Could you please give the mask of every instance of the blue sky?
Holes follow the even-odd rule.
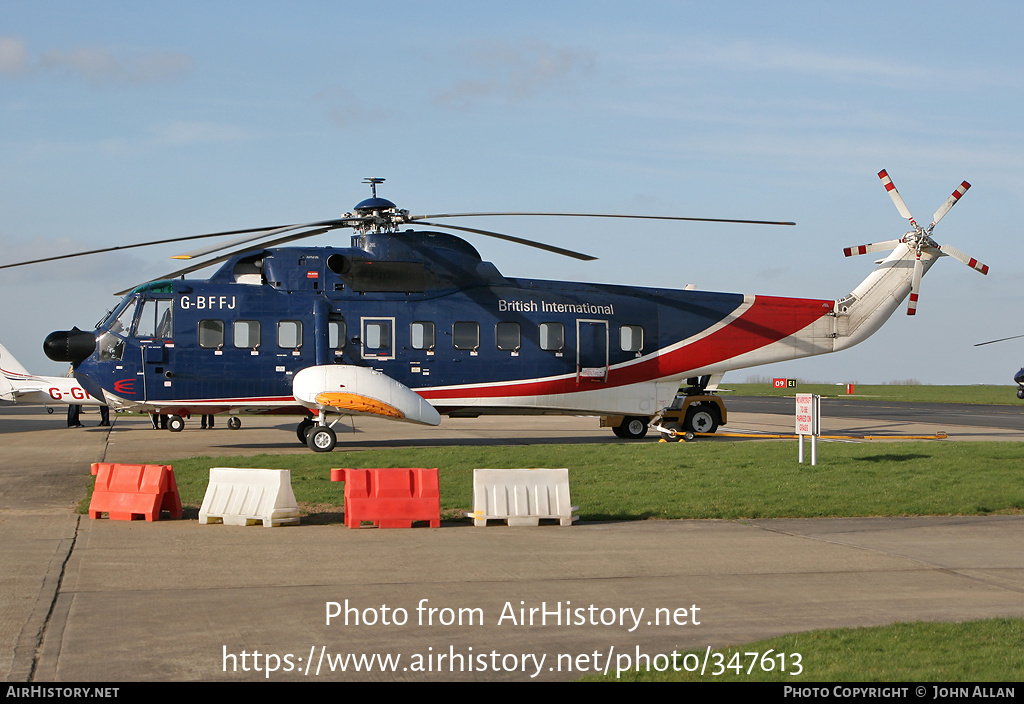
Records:
[[[925,279],[917,318],[898,313],[875,337],[844,353],[732,373],[725,380],[741,381],[750,374],[866,384],[912,378],[928,383],[1007,383],[1024,362],[1024,340],[977,348],[972,343],[1023,333],[1019,215],[1024,191],[1024,58],[1020,46],[1024,6],[1015,2],[961,3],[664,2],[425,3],[259,2],[89,3],[0,1],[0,258],[4,263],[62,252],[221,230],[329,218],[347,211],[368,194],[363,177],[387,177],[380,194],[415,213],[550,210],[794,220],[793,228],[508,218],[474,221],[475,225],[594,254],[598,262],[584,263],[499,242],[471,240],[505,275],[753,293],[832,298],[847,294],[873,267],[870,257],[843,258],[843,247],[899,237],[907,228],[874,174],[886,167],[915,217],[924,223],[962,179],[974,186],[937,228],[934,236],[992,266],[986,278],[947,257]],[[62,372],[41,354],[41,340],[52,330],[91,326],[117,301],[110,293],[172,270],[179,247],[158,247],[0,272],[0,338],[32,372]],[[347,245],[347,233],[315,239]]]

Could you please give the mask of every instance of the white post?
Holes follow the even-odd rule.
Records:
[[[814,433],[811,440],[812,456],[811,465],[816,467],[817,461],[817,439],[821,431],[821,418],[820,405],[821,399],[820,395],[814,395],[813,399]]]

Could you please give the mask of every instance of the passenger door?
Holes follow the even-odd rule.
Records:
[[[577,385],[584,380],[589,380],[593,382],[606,382],[608,377],[609,351],[609,326],[608,321],[601,320],[577,319],[576,323],[577,333]]]

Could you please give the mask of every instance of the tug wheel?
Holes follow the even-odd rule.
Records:
[[[714,433],[718,427],[718,420],[717,413],[713,410],[700,406],[695,406],[688,410],[684,421],[683,428],[686,432],[699,433]]]

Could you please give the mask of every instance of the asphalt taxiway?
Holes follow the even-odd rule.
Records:
[[[1024,616],[1024,516],[712,521],[637,521],[515,528],[456,525],[406,530],[346,529],[341,523],[269,529],[198,524],[195,520],[144,522],[93,520],[74,512],[90,481],[91,461],[136,462],[200,455],[250,456],[261,453],[302,453],[290,418],[246,418],[242,430],[201,431],[194,419],[181,434],[152,430],[147,418],[117,417],[112,429],[97,428],[98,414],[85,414],[85,429],[66,429],[61,415],[48,416],[38,407],[2,407],[0,419],[0,677],[8,682],[492,680],[574,679],[591,671],[649,663],[674,649],[715,648],[795,631],[919,620],[962,620],[996,616]],[[439,429],[361,420],[340,435],[338,452],[373,447],[450,444],[612,443],[593,417],[513,418],[446,419]],[[835,434],[949,434],[953,440],[1024,440],[1024,432],[1012,427],[920,422],[904,416],[895,432],[892,420],[825,416],[825,429]],[[732,411],[729,431],[792,432],[793,416]],[[821,654],[801,653],[804,667]],[[357,654],[374,660],[342,660]]]

